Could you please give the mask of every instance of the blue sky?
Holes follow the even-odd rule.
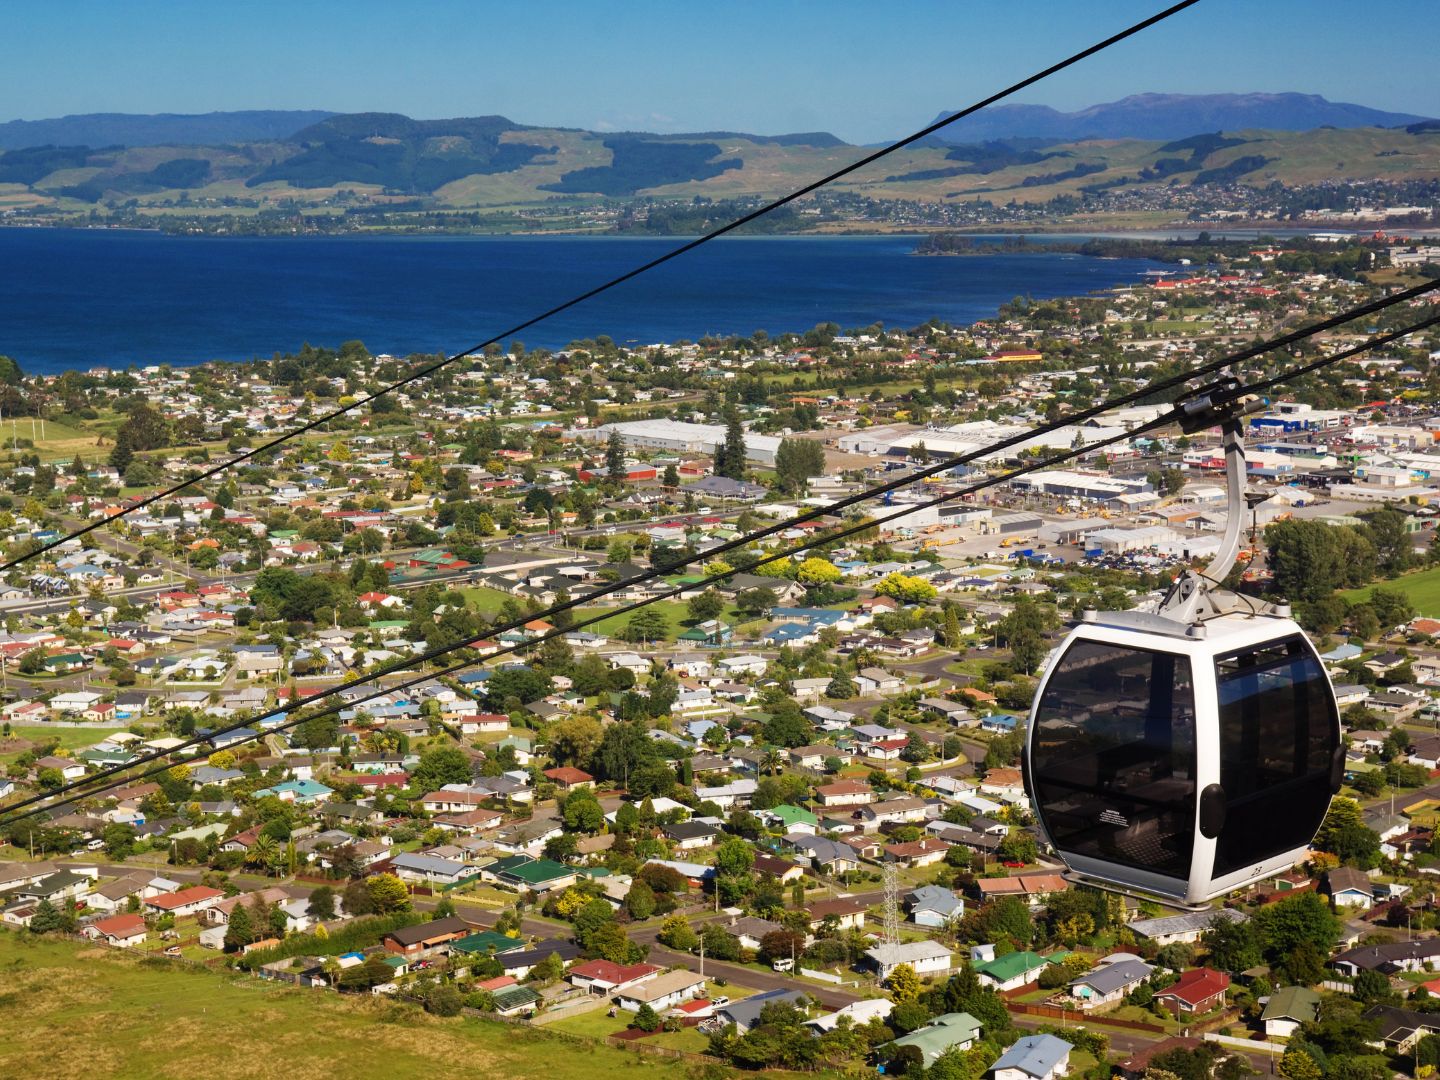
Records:
[[[193,112],[253,108],[311,108],[392,111],[428,118],[499,113],[519,122],[606,130],[790,132],[826,129],[850,141],[875,142],[899,136],[1166,6],[1129,0],[965,0],[665,2],[590,3],[546,0],[517,3],[290,0],[284,3],[86,2],[52,0],[7,10],[5,64],[0,79],[0,119],[35,119],[81,112]],[[1355,0],[1205,0],[1168,22],[1013,99],[1072,109],[1141,92],[1303,91],[1380,108],[1440,116],[1440,88],[1424,48],[1405,56],[1404,42],[1429,42],[1440,27],[1440,8],[1427,0],[1372,0],[1358,20]]]

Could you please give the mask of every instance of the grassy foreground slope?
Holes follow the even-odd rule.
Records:
[[[597,1076],[637,1076],[647,1080],[682,1080],[686,1066],[605,1047],[590,1048],[541,1032],[470,1019],[437,1019],[413,1008],[383,1000],[339,998],[334,994],[283,987],[253,979],[120,955],[111,950],[4,931],[0,933],[0,1010],[11,1018],[0,1038],[0,1076],[67,1077],[223,1078],[304,1080],[341,1075],[350,1080],[492,1076],[554,1080],[592,1080]]]

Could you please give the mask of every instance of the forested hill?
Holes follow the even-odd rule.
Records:
[[[250,110],[201,114],[133,114],[111,113],[80,114],[41,120],[14,120],[0,124],[0,150],[13,150],[47,145],[100,147],[117,146],[140,147],[162,145],[215,145],[283,139],[334,114],[319,110]]]

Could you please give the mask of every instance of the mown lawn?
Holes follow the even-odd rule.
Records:
[[[437,1019],[411,1007],[381,999],[344,997],[158,961],[147,962],[81,944],[40,940],[8,931],[0,932],[0,969],[6,974],[0,996],[13,1019],[0,1042],[0,1075],[47,1077],[143,1077],[188,1080],[194,1076],[295,1080],[339,1076],[361,1080],[416,1076],[431,1078],[498,1076],[552,1080],[592,1080],[597,1076],[637,1076],[660,1080],[682,1080],[686,1066],[606,1047],[588,1047],[528,1029],[466,1018]]]
[[[1351,603],[1364,601],[1368,599],[1372,590],[1377,586],[1400,591],[1410,600],[1419,615],[1429,617],[1440,617],[1440,567],[1434,567],[1376,583],[1362,588],[1342,591],[1338,594]]]
[[[61,749],[70,750],[91,746],[103,740],[109,735],[126,729],[110,727],[71,727],[58,725],[41,724],[37,725],[14,725],[11,729],[11,736],[8,740],[0,734],[0,760],[11,760],[21,754],[33,744],[57,740]]]
[[[464,595],[467,605],[476,609],[479,613],[488,617],[492,616],[500,610],[506,599],[510,599],[509,594],[502,591],[485,587],[465,587],[458,590]]]
[[[666,620],[669,638],[673,640],[690,627],[691,623],[686,602],[677,601],[660,601],[649,605],[648,609],[660,613]],[[615,636],[627,625],[635,613],[628,613],[604,618],[592,625],[585,627],[585,631],[601,635]],[[733,606],[727,606],[719,618],[736,628],[741,619],[738,609]],[[577,611],[577,621],[600,613],[605,609],[585,608]]]

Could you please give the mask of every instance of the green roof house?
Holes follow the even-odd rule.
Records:
[[[1267,1003],[1261,1017],[1264,1024],[1266,1035],[1287,1037],[1294,1034],[1303,1024],[1312,1022],[1317,1018],[1320,1001],[1320,994],[1308,988],[1299,986],[1289,986],[1274,992]]]
[[[888,1046],[892,1048],[911,1046],[918,1047],[922,1053],[924,1066],[928,1068],[933,1065],[940,1055],[951,1048],[968,1049],[980,1038],[982,1025],[976,1018],[965,1012],[943,1014],[934,1018],[925,1026],[892,1041]]]
[[[1016,989],[1036,981],[1041,973],[1052,961],[1032,951],[1014,952],[974,965],[973,969],[982,984],[1000,992]]]
[[[794,832],[797,825],[808,825],[813,829],[818,826],[818,817],[810,811],[800,807],[789,804],[782,804],[766,812],[770,818],[776,820],[786,833]]]
[[[451,943],[449,947],[452,954],[471,956],[499,955],[526,948],[527,944],[525,940],[489,930],[475,933]]]
[[[518,889],[526,889],[538,892],[567,887],[575,883],[578,875],[575,869],[542,857],[523,864],[513,866],[494,875],[500,883]]]

